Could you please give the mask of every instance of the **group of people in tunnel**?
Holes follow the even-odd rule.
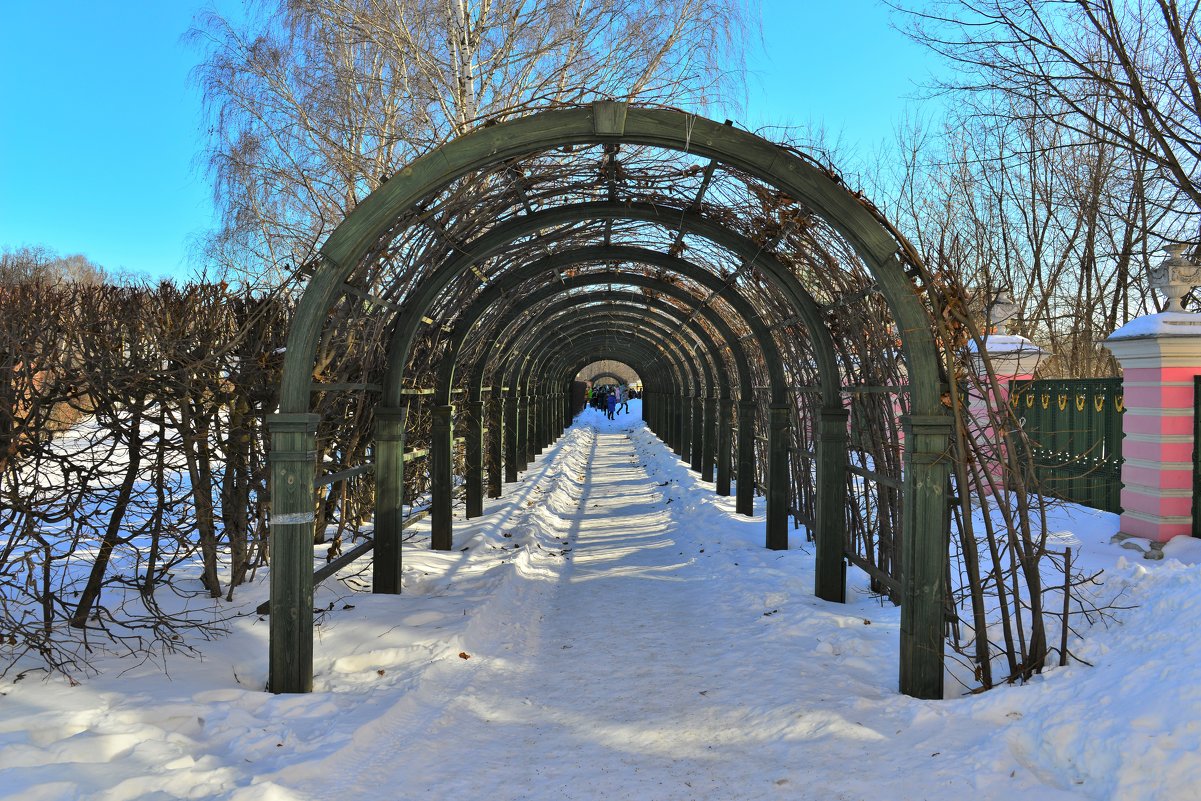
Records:
[[[616,414],[629,412],[628,401],[639,396],[639,392],[625,385],[603,385],[589,389],[589,394],[588,404],[605,414],[607,418],[611,420],[615,419]]]

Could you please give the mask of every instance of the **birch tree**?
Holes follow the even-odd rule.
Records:
[[[731,99],[741,86],[747,24],[743,0],[278,0],[261,4],[251,21],[239,25],[212,12],[191,33],[205,55],[195,74],[204,92],[210,119],[208,161],[222,223],[208,244],[215,261],[276,282],[287,274],[289,265],[303,263],[343,216],[403,164],[478,125],[536,109],[603,98],[684,105],[695,109]]]

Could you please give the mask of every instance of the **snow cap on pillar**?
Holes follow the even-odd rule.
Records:
[[[968,343],[968,350],[978,374],[984,374],[984,359],[981,353],[988,358],[996,375],[1000,378],[1009,378],[1032,375],[1042,361],[1050,355],[1048,351],[1041,348],[1026,337],[1015,335],[989,334],[981,339],[979,345],[975,339]]]
[[[1009,379],[1030,377],[1049,354],[1027,338],[1019,335],[997,333],[998,327],[1003,331],[1009,322],[1017,317],[1020,311],[1019,305],[1012,300],[1010,292],[1003,288],[990,293],[990,299],[985,310],[985,325],[986,335],[978,340],[974,338],[968,343],[967,349],[977,374],[983,376],[986,372],[986,359],[993,372],[1003,383]],[[1007,393],[1007,386],[1002,390]]]

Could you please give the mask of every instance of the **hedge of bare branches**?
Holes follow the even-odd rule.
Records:
[[[31,276],[8,273],[0,287],[0,671],[43,667],[71,674],[87,669],[93,649],[118,647],[142,654],[189,647],[185,630],[204,636],[221,629],[224,603],[268,561],[268,441],[265,418],[276,409],[281,366],[292,306],[284,295],[257,296],[219,282],[125,286],[64,281],[52,274]],[[323,419],[319,458],[326,473],[368,460],[373,408],[363,394],[331,390],[314,395],[314,409]],[[319,491],[317,542],[331,557],[369,524],[375,495],[370,475],[345,481]],[[372,347],[340,348],[342,340],[326,342],[315,366],[315,375],[375,370]],[[418,460],[407,475],[406,497],[411,503],[428,489],[428,472]],[[428,437],[428,414],[416,403],[409,424],[411,442]]]
[[[187,612],[190,596],[229,597],[265,558],[266,480],[263,416],[275,403],[280,346],[287,331],[287,306],[279,301],[241,296],[222,284],[131,286],[60,282],[46,278],[0,283],[0,582],[0,627],[9,646],[3,657],[9,667],[29,653],[40,654],[48,666],[65,670],[83,668],[96,634],[140,652],[181,642],[180,628],[210,626],[205,617]]]

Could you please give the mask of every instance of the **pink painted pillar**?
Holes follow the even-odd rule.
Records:
[[[1010,393],[1009,382],[1013,380],[1026,381],[1031,379],[1038,365],[1049,353],[1022,336],[990,334],[982,339],[983,348],[977,348],[974,341],[968,344],[975,369],[987,386],[987,371],[981,353],[986,355],[998,382],[1002,402],[1008,403]],[[1000,483],[1004,477],[1001,462],[1004,457],[1004,443],[992,427],[989,411],[994,408],[995,398],[990,395],[986,397],[972,392],[968,409],[975,421],[977,442],[995,443],[994,457],[988,467],[989,472]]]
[[[1104,343],[1123,367],[1124,423],[1120,532],[1124,534],[1160,542],[1192,533],[1192,460],[1194,403],[1193,376],[1201,374],[1201,313],[1165,312],[1136,319],[1116,331]]]

